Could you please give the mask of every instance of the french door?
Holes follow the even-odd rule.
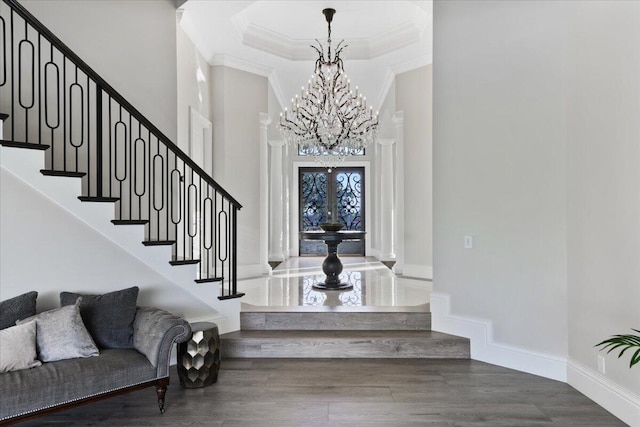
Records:
[[[300,231],[311,231],[320,230],[319,224],[326,222],[338,222],[344,224],[343,230],[365,231],[364,191],[365,187],[363,167],[337,167],[330,172],[325,168],[299,168],[299,217]],[[339,255],[365,255],[365,239],[360,239],[355,241],[345,241],[339,245],[338,251]],[[306,241],[301,239],[299,243],[300,256],[326,254],[326,245],[321,241]]]

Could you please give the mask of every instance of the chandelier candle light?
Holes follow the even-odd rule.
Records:
[[[332,57],[331,36],[331,24],[335,9],[328,8],[322,11],[328,24],[328,35],[326,53],[322,44],[316,39],[318,46],[311,46],[318,54],[314,72],[306,87],[301,87],[301,93],[292,99],[291,112],[286,108],[280,115],[280,122],[279,126],[285,140],[289,143],[297,143],[303,153],[314,156],[316,160],[329,168],[344,160],[346,156],[361,153],[367,144],[375,140],[378,129],[378,112],[374,116],[373,107],[366,108],[366,98],[356,89],[352,91],[350,81],[344,71],[343,62],[340,56],[346,46],[343,39],[336,47]]]

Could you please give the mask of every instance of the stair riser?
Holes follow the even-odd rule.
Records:
[[[276,312],[271,313],[265,312],[241,312],[241,330],[431,330],[431,313],[425,312],[395,313],[375,312]]]
[[[431,340],[404,338],[364,339],[277,339],[221,339],[221,353],[223,358],[443,358],[466,359],[470,358],[469,341],[464,339],[456,340]]]

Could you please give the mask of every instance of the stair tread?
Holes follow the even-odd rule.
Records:
[[[143,245],[148,246],[153,246],[172,245],[176,243],[176,241],[174,240],[154,240],[150,241],[146,240],[142,242]]]
[[[115,225],[143,225],[147,224],[150,220],[125,220],[119,219],[121,220],[111,220],[111,222]]]
[[[197,283],[205,283],[216,282],[220,282],[224,280],[224,277],[209,277],[211,278],[207,278],[195,279],[194,282]]]
[[[19,148],[39,150],[49,150],[49,145],[30,143],[18,142],[9,140],[0,139],[0,145],[7,147]]]
[[[241,311],[240,316],[242,330],[386,330],[431,330],[431,313],[427,311],[405,311],[395,310],[391,311],[373,310],[377,307],[368,307],[368,310],[360,311],[309,311],[267,312],[249,312]]]
[[[256,330],[243,330],[220,335],[222,358],[394,358],[447,358],[468,359],[470,355],[470,339],[434,331],[390,330]]]
[[[307,339],[312,340],[335,339],[352,339],[356,338],[369,339],[375,338],[398,339],[408,339],[451,340],[455,341],[468,342],[468,338],[461,337],[435,331],[413,330],[241,330],[220,335],[221,339],[230,340],[242,339],[253,340],[258,340],[293,339],[300,340]]]
[[[72,177],[83,177],[87,174],[83,172],[71,171],[62,171],[47,169],[41,169],[40,171],[43,175],[50,176]]]
[[[219,300],[225,300],[239,298],[243,297],[245,294],[246,293],[239,292],[238,293],[232,294],[223,295],[219,296],[218,297]]]
[[[242,302],[242,313],[334,313],[338,312],[345,313],[430,313],[430,305],[426,304],[411,306],[356,306],[352,307],[348,306],[259,306]]]
[[[84,202],[115,202],[119,201],[119,198],[113,197],[106,197],[86,196],[79,196],[78,199]]]
[[[200,263],[201,259],[177,259],[169,261],[170,264],[175,266],[182,265],[189,265],[196,264]]]

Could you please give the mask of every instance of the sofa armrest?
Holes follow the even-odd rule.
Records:
[[[158,377],[165,377],[169,375],[169,367],[172,347],[174,342],[183,342],[189,339],[191,335],[191,327],[187,321],[164,310],[148,307],[138,307],[134,323],[133,344],[135,349],[146,356],[149,361],[157,370]]]

